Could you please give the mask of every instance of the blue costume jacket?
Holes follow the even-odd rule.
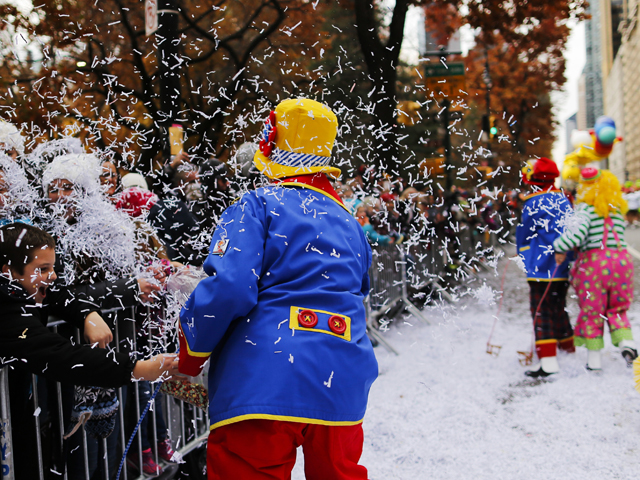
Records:
[[[573,255],[571,252],[552,278],[556,266],[553,245],[554,240],[563,233],[565,216],[572,213],[573,209],[570,202],[563,193],[557,190],[535,193],[526,197],[522,213],[521,223],[517,226],[516,233],[517,252],[523,258],[528,281],[568,281],[569,265]]]
[[[366,334],[364,299],[369,290],[368,270],[371,262],[371,250],[360,225],[338,201],[319,188],[284,183],[249,192],[225,211],[213,236],[211,250],[203,266],[209,277],[200,282],[181,312],[181,371],[195,376],[207,358],[211,358],[209,373],[209,406],[212,429],[247,419],[268,419],[330,425],[353,425],[361,422],[365,413],[369,389],[379,372],[371,343]]]

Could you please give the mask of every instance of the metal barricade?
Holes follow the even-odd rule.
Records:
[[[168,435],[175,451],[184,457],[200,446],[205,444],[209,433],[209,414],[170,396],[163,396],[162,402],[157,402],[166,421]],[[69,479],[67,463],[63,449],[65,428],[62,385],[56,381],[54,390],[46,392],[55,399],[53,407],[49,407],[41,402],[38,376],[32,375],[33,406],[35,419],[35,428],[36,456],[38,464],[38,479],[44,480],[50,472],[44,470],[44,453],[42,439],[43,427],[40,413],[47,407],[50,415],[55,417],[48,431],[55,429],[56,441],[51,453],[54,458],[63,459],[63,465],[51,465],[62,470],[54,472],[55,478]],[[14,479],[12,434],[8,364],[0,370],[0,445],[2,478]],[[126,403],[124,387],[116,390],[119,404],[116,420],[119,426],[118,447],[116,451],[116,470],[109,469],[115,460],[107,455],[107,439],[101,440],[102,457],[98,459],[102,466],[103,478],[108,479],[114,478],[119,464],[122,458],[130,435],[123,407]],[[132,351],[137,351],[136,334],[129,339],[123,339],[119,337],[120,327],[123,322],[135,322],[135,312],[131,309],[114,309],[102,313],[115,316],[114,325],[116,348],[119,352],[122,344],[130,341]],[[159,412],[152,407],[149,411],[149,425],[152,435],[150,439],[153,455],[157,464],[161,465],[167,473],[163,478],[172,478],[178,471],[178,465],[164,463],[159,456],[157,445],[159,440],[156,422]],[[123,480],[148,478],[142,473],[142,435],[139,429],[136,435],[138,473],[128,469],[125,461],[121,476]],[[85,480],[91,479],[88,439],[85,429],[81,428],[73,435],[81,435],[82,460]],[[135,404],[126,406],[135,410],[135,419],[139,419],[142,408],[140,404],[141,390],[141,382],[133,382],[127,387],[134,389],[133,396]],[[158,318],[159,322],[147,321],[147,333],[152,339],[159,323],[163,322],[165,318]],[[53,321],[48,325],[55,333],[64,321]],[[150,351],[154,353],[155,346],[151,346]]]
[[[1,430],[0,435],[0,445],[1,461],[2,477],[11,480],[15,479],[13,466],[11,425],[10,406],[9,396],[8,373],[7,367],[0,368],[0,426]]]
[[[456,300],[450,289],[450,284],[462,282],[482,270],[489,270],[495,255],[495,250],[504,248],[505,240],[489,230],[486,226],[475,226],[464,223],[460,223],[443,237],[433,237],[399,245],[377,246],[373,250],[372,266],[369,272],[371,287],[369,296],[366,300],[367,312],[367,323],[370,335],[381,343],[390,351],[397,353],[381,334],[387,329],[389,321],[379,321],[386,316],[393,317],[395,313],[407,310],[423,322],[429,323],[424,314],[415,304],[420,299],[424,299],[424,305],[431,301],[452,303]]]
[[[372,248],[372,264],[369,272],[370,284],[370,292],[365,302],[367,311],[367,323],[369,334],[376,340],[384,345],[386,349],[398,355],[398,353],[381,334],[379,330],[386,330],[387,323],[381,319],[386,315],[395,316],[391,312],[397,307],[408,310],[415,316],[425,323],[429,323],[427,319],[423,314],[408,298],[407,267],[409,256],[405,250],[393,245]]]
[[[369,273],[371,286],[370,295],[370,303],[372,308],[377,310],[390,301],[388,300],[401,296],[402,287],[401,285],[403,281],[401,273],[397,267],[397,263],[400,257],[397,247],[392,244],[387,246],[379,246],[372,250],[372,264]]]

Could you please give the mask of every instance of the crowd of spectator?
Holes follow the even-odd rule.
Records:
[[[451,241],[453,257],[460,256],[455,254],[456,238],[461,230],[467,228],[477,236],[493,233],[506,240],[512,233],[518,221],[523,197],[518,191],[501,192],[454,186],[446,190],[432,180],[417,181],[410,185],[402,178],[394,178],[376,173],[375,167],[360,165],[354,177],[339,183],[338,188],[345,202],[363,227],[372,245],[386,245],[406,242],[429,245],[437,239],[444,242]]]

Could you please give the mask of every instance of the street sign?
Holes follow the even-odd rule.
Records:
[[[465,72],[464,62],[454,62],[445,66],[443,63],[428,65],[425,68],[425,84],[426,88],[432,91],[436,96],[449,97],[458,97],[466,95],[462,92],[466,91]]]
[[[425,77],[437,77],[460,76],[464,76],[465,72],[464,62],[453,62],[445,66],[443,63],[439,63],[429,64],[425,67]]]
[[[155,33],[158,28],[158,9],[157,0],[145,0],[145,32],[147,37]]]

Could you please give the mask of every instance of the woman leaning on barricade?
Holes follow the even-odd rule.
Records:
[[[117,332],[120,342],[117,346],[121,352],[129,353],[135,343],[134,323],[129,312],[136,304],[153,302],[161,288],[159,282],[165,277],[152,267],[140,265],[136,257],[135,225],[124,212],[120,212],[102,196],[99,178],[101,171],[100,163],[95,156],[86,154],[69,154],[56,157],[43,171],[42,182],[46,205],[39,222],[56,240],[56,272],[58,279],[52,288],[62,284],[72,295],[83,295],[102,310],[125,309],[119,317]],[[103,432],[99,435],[107,438],[107,450],[110,470],[116,467],[116,447],[119,425],[115,420],[118,404],[115,390],[65,386],[63,390],[63,406],[71,411],[71,417],[64,430],[70,435],[85,410],[97,401],[106,406],[113,430]],[[103,348],[113,344],[115,325],[111,322],[116,316],[106,317],[108,323],[101,318],[84,325],[80,335],[85,341]],[[70,478],[84,478],[84,464],[82,448],[78,448],[81,437],[77,433],[69,438],[68,472]],[[89,467],[91,475],[101,465],[97,438],[88,438]],[[60,332],[74,338],[75,332],[70,328]]]

